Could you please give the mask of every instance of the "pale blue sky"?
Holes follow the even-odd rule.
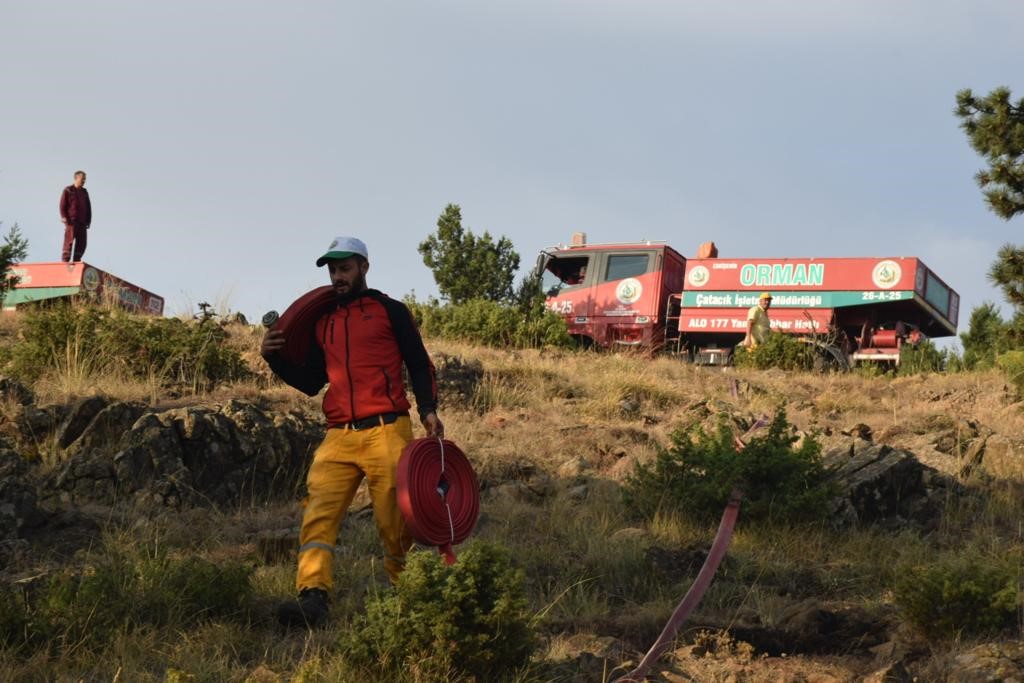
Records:
[[[252,318],[327,280],[312,263],[336,234],[354,234],[367,241],[371,258],[370,285],[396,296],[437,292],[416,250],[447,202],[460,203],[466,228],[510,236],[528,268],[539,249],[586,230],[591,242],[662,238],[689,256],[703,240],[715,240],[723,256],[920,256],[962,295],[961,330],[973,306],[999,297],[984,275],[1001,243],[1020,240],[1021,220],[1005,223],[987,210],[972,177],[984,162],[970,149],[951,112],[958,88],[983,92],[1003,84],[1022,97],[1024,4],[1015,0],[868,0],[765,0],[729,3],[640,0],[444,0],[433,2],[20,2],[1,0],[0,19],[0,221],[19,224],[30,242],[30,260],[57,260],[62,232],[56,202],[75,169],[86,169],[95,217],[85,260],[161,294],[174,314],[201,300],[224,301]]]

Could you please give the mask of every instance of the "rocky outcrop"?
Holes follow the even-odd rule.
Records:
[[[971,445],[963,457],[963,475],[979,472],[991,477],[1024,483],[1024,442],[998,434],[981,434]]]
[[[0,400],[11,401],[21,405],[28,405],[34,403],[35,399],[33,392],[22,384],[12,379],[4,377],[0,377]]]
[[[910,452],[879,444],[857,437],[846,446],[835,448],[824,454],[823,459],[826,466],[832,470],[832,477],[841,493],[833,502],[834,522],[839,525],[862,523],[879,523],[901,528],[909,522],[926,529],[937,525],[943,500],[950,487],[958,486],[954,480],[923,464]]]
[[[957,657],[947,680],[953,683],[1024,683],[1024,640],[1013,642],[984,644],[976,647]]]
[[[92,501],[108,503],[125,499],[170,506],[215,504],[234,505],[292,494],[298,486],[312,451],[324,434],[319,420],[293,413],[272,414],[251,403],[232,401],[224,405],[179,408],[157,413],[145,412],[134,404],[112,403],[98,411],[77,438],[67,448],[68,457],[47,481],[47,489],[67,501]]]
[[[35,487],[29,480],[29,465],[18,453],[0,443],[0,567],[5,566],[12,555],[18,551],[25,531],[41,522],[41,514],[37,504],[37,496]]]
[[[95,415],[78,436],[65,447],[66,457],[73,457],[79,453],[88,451],[113,453],[122,438],[146,411],[144,405],[117,401],[108,404]]]
[[[472,401],[476,388],[484,373],[483,366],[479,360],[467,360],[459,356],[453,356],[442,353],[433,354],[433,361],[435,365],[438,392],[446,406],[466,406]]]
[[[65,449],[81,436],[84,431],[98,414],[109,405],[110,399],[103,396],[93,396],[80,399],[73,404],[56,431],[56,444],[60,449]]]

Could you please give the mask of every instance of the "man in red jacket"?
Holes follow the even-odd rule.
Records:
[[[429,436],[443,438],[444,428],[436,413],[437,395],[434,369],[407,306],[367,286],[365,276],[369,267],[367,248],[362,241],[351,237],[337,237],[316,263],[319,268],[326,263],[337,298],[336,307],[316,321],[310,353],[303,366],[292,365],[279,354],[286,344],[283,331],[267,331],[260,348],[272,371],[290,385],[314,397],[326,383],[328,387],[322,403],[328,426],[326,437],[315,453],[307,478],[308,495],[301,528],[297,578],[298,600],[285,602],[278,609],[278,621],[287,626],[317,626],[326,619],[332,580],[332,561],[339,527],[361,481],[366,477],[377,527],[385,550],[384,565],[392,582],[396,582],[412,540],[396,501],[396,467],[402,451],[413,436],[401,365],[407,368],[421,421]]]
[[[62,254],[62,260],[66,262],[75,261],[81,261],[87,245],[87,231],[91,224],[91,204],[88,192],[85,188],[86,174],[83,170],[75,171],[72,185],[67,186],[62,193],[59,206],[61,218],[65,226],[65,230]]]

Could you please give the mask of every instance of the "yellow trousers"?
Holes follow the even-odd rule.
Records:
[[[363,478],[367,479],[375,520],[385,552],[384,565],[393,584],[404,567],[404,558],[413,542],[397,504],[396,491],[396,467],[404,447],[413,438],[410,418],[402,415],[396,422],[367,429],[329,429],[325,438],[316,451],[307,478],[308,493],[301,529],[296,588],[300,591],[306,588],[318,588],[330,591],[332,587],[332,564],[339,528]]]

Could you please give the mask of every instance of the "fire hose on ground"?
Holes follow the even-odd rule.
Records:
[[[738,488],[733,488],[708,555],[692,585],[676,608],[660,634],[637,667],[625,675],[617,679],[614,683],[642,683],[648,670],[660,657],[675,639],[679,629],[700,602],[712,582],[715,573],[728,548],[738,515],[743,492]],[[760,417],[742,437],[736,437],[735,444],[738,451],[742,451],[745,446],[745,441],[752,433],[768,424],[768,417]]]

